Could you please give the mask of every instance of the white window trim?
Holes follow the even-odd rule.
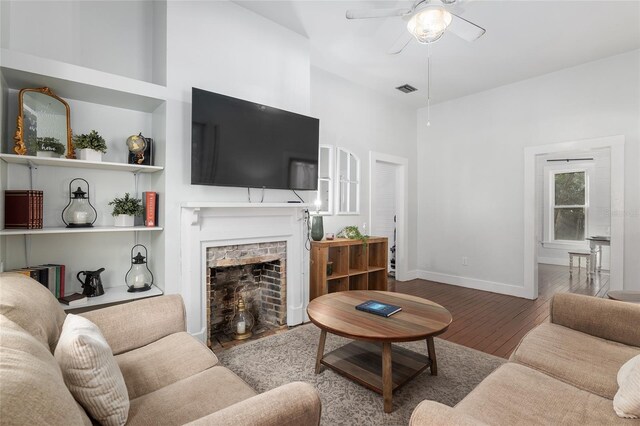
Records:
[[[334,152],[335,150],[333,145],[329,145],[319,144],[319,161],[322,159],[321,152],[324,148],[329,151],[327,157],[329,163],[328,166],[328,177],[320,177],[320,171],[323,167],[318,167],[319,172],[318,175],[318,185],[317,198],[320,199],[320,195],[321,181],[327,182],[328,192],[328,206],[320,206],[327,208],[319,210],[318,214],[325,216],[329,215],[333,215],[334,202],[335,174],[335,157]]]
[[[337,147],[336,152],[336,210],[338,215],[360,215],[360,210],[361,177],[361,163],[359,157],[351,151],[341,147]],[[341,167],[340,154],[342,152],[346,153],[348,158],[353,157],[356,162],[356,180],[341,179],[340,174]],[[356,211],[353,212],[349,211],[342,211],[340,201],[342,197],[341,187],[341,183],[347,183],[347,195],[346,193],[347,200],[346,205],[349,206],[351,199],[351,184],[356,184]],[[351,177],[351,162],[347,160],[347,175]]]
[[[545,187],[547,191],[547,196],[545,200],[544,230],[545,240],[542,247],[567,250],[576,249],[589,249],[589,244],[586,239],[582,241],[568,240],[556,240],[554,233],[555,189],[555,175],[565,173],[585,172],[585,205],[565,206],[561,208],[570,208],[572,207],[585,208],[585,239],[589,234],[589,213],[590,191],[590,177],[593,167],[592,165],[587,166],[583,165],[568,167],[548,166],[544,168]]]

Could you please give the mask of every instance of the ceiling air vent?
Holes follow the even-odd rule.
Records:
[[[404,93],[409,93],[413,92],[417,90],[416,88],[408,84],[405,84],[403,85],[395,88],[398,90]]]

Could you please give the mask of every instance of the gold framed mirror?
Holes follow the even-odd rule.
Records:
[[[66,145],[66,158],[75,158],[74,149],[72,143],[72,131],[70,125],[70,109],[68,103],[56,95],[47,87],[40,88],[27,88],[21,89],[18,95],[18,112],[16,130],[14,137],[14,152],[19,155],[35,155],[42,140],[50,141],[54,140]]]

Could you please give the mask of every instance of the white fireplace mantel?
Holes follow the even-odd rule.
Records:
[[[308,320],[305,310],[309,300],[309,257],[305,248],[306,232],[304,211],[309,208],[309,204],[295,203],[234,203],[188,202],[181,205],[181,292],[184,299],[187,313],[187,330],[193,335],[206,342],[208,321],[206,317],[206,250],[210,247],[280,241],[285,241],[287,245],[286,279],[287,325],[296,325]]]

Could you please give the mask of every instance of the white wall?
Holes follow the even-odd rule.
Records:
[[[348,149],[361,159],[361,188],[360,215],[336,215],[324,217],[324,232],[337,232],[345,226],[356,225],[361,228],[369,219],[369,195],[370,191],[369,172],[369,152],[373,151],[403,157],[409,160],[409,196],[408,211],[409,255],[408,264],[409,270],[414,270],[416,266],[415,248],[417,244],[415,230],[417,225],[415,196],[416,190],[417,167],[416,156],[416,114],[414,109],[371,90],[354,84],[326,71],[312,67],[311,72],[311,110],[313,115],[320,118],[320,143]]]
[[[162,32],[158,30],[155,20],[164,8],[163,2],[147,1],[3,1],[3,15],[12,17],[3,21],[2,47],[64,62],[96,69],[141,80],[164,84],[164,73],[154,74],[154,65],[163,65],[164,48],[157,49],[153,38],[162,39]]]
[[[605,235],[610,236],[611,192],[610,164],[611,160],[610,150],[606,149],[599,150],[541,155],[536,158],[536,204],[537,210],[536,221],[538,240],[543,242],[538,248],[538,262],[555,265],[569,265],[568,251],[590,251],[589,241],[574,242],[570,244],[563,242],[553,242],[551,236],[553,223],[549,220],[548,216],[550,201],[550,186],[549,175],[551,171],[568,170],[572,168],[583,168],[587,171],[588,179],[588,201],[589,205],[587,215],[586,237]],[[609,247],[602,247],[602,265],[604,269],[609,269]],[[593,158],[589,161],[555,162],[548,162],[547,160],[567,158]]]
[[[420,109],[418,123],[418,156],[420,167],[418,174],[418,265],[422,277],[520,295],[524,277],[523,248],[523,170],[524,147],[616,135],[625,135],[625,211],[611,213],[625,217],[625,244],[624,289],[640,289],[640,166],[640,51],[634,51],[432,106],[430,127],[426,127],[426,111]],[[462,266],[461,256],[468,257],[468,266]]]
[[[310,70],[309,43],[307,39],[230,2],[169,2],[167,9],[167,83],[170,99],[167,103],[167,155],[165,161],[166,194],[164,207],[165,215],[165,255],[166,293],[179,292],[181,287],[200,283],[180,283],[180,204],[189,201],[247,201],[247,189],[190,185],[191,91],[194,87],[268,105],[306,115],[310,114]],[[296,199],[291,191],[266,190],[265,202],[286,201]],[[254,190],[254,200],[260,196],[260,190]],[[314,195],[302,194],[311,201]]]

